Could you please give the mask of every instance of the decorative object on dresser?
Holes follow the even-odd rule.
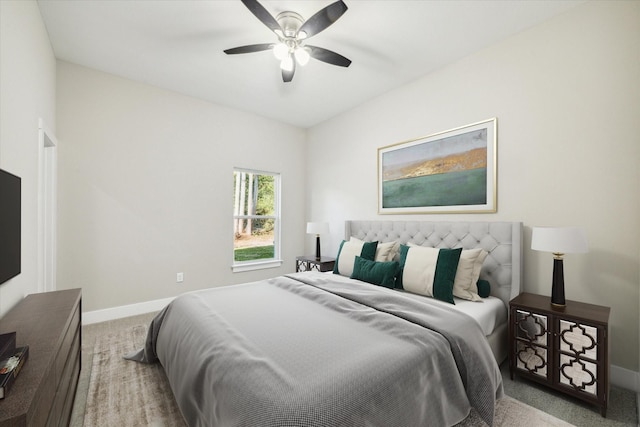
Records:
[[[565,306],[564,276],[563,269],[563,258],[566,253],[585,253],[588,249],[587,239],[582,229],[573,227],[533,227],[532,236],[532,242],[531,246],[533,250],[548,252],[553,253],[554,260],[551,304],[557,307],[561,307]]]
[[[29,346],[25,346],[16,348],[10,357],[0,360],[0,399],[4,399],[20,372],[25,362],[27,361],[29,353]]]
[[[73,289],[51,292],[31,294],[24,298],[0,320],[0,333],[16,331],[16,346],[29,345],[29,359],[21,371],[19,379],[13,385],[10,392],[0,403],[0,427],[21,426],[68,425],[70,419],[81,367],[81,289]]]
[[[318,258],[314,256],[297,256],[296,259],[296,272],[316,270],[316,271],[323,272],[332,271],[334,267],[335,263],[335,258],[329,257],[322,257]]]
[[[551,308],[549,297],[528,293],[523,293],[510,301],[510,324],[509,328],[510,362],[510,373],[512,380],[515,374],[535,381],[600,407],[602,417],[606,416],[609,392],[609,355],[608,322],[611,308],[567,300],[564,308],[560,310]]]
[[[15,351],[16,347],[16,334],[17,333],[13,332],[6,333],[0,334],[0,360],[3,360],[13,355]]]
[[[329,224],[325,222],[307,222],[307,234],[316,234],[316,260],[321,260],[321,255],[320,234],[329,234]]]

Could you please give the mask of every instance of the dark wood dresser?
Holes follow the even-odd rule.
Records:
[[[0,401],[0,427],[39,426],[69,426],[81,365],[81,289],[72,289],[28,295],[0,320],[0,333],[16,331],[16,346],[29,345],[29,357],[6,397]]]

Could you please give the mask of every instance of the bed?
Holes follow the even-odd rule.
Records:
[[[181,294],[151,321],[144,349],[126,356],[133,361],[162,364],[185,421],[191,426],[375,426],[456,425],[474,409],[487,424],[492,425],[495,401],[503,394],[498,362],[506,353],[506,322],[482,325],[460,309],[466,302],[447,303],[391,287],[377,285],[342,274],[308,272],[285,275],[261,281]],[[487,252],[479,276],[491,284],[491,294],[505,311],[510,298],[520,292],[522,223],[395,221],[346,221],[345,241],[341,245],[338,264],[344,266],[353,240],[364,247],[353,264],[388,268],[394,261],[378,262],[365,256],[365,247],[376,251],[377,242],[401,245],[408,272],[412,257],[429,247],[439,248],[438,261],[459,253],[449,248],[482,249]],[[486,300],[467,304],[484,305]],[[397,261],[399,253],[389,252]]]
[[[523,227],[521,222],[443,222],[421,221],[345,221],[345,239],[354,237],[367,241],[392,242],[397,241],[403,244],[416,244],[422,246],[442,248],[484,249],[488,254],[483,263],[479,278],[489,281],[491,287],[490,296],[503,303],[504,309],[493,301],[484,300],[485,303],[490,302],[495,311],[488,313],[483,306],[456,299],[456,308],[469,309],[467,313],[480,322],[489,322],[483,329],[498,364],[505,360],[508,354],[508,311],[509,301],[520,294],[523,270],[522,247],[522,239]]]

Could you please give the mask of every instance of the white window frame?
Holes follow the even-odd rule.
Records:
[[[263,269],[280,267],[283,262],[281,258],[281,179],[280,173],[233,167],[233,173],[249,173],[259,175],[268,175],[274,177],[274,207],[275,213],[273,216],[255,215],[237,215],[233,211],[233,223],[238,219],[274,219],[274,258],[248,261],[235,261],[235,249],[233,246],[231,255],[232,261],[232,271],[235,273]],[[232,226],[232,232],[235,233],[235,226]]]

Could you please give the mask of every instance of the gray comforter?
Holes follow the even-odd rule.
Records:
[[[258,282],[187,293],[177,298],[155,317],[150,326],[145,347],[126,358],[149,363],[161,361],[183,416],[190,426],[437,426],[453,425],[466,418],[472,405],[490,426],[493,421],[495,400],[503,394],[499,369],[479,326],[465,315],[429,301],[417,301],[399,292],[328,274],[304,272]]]

